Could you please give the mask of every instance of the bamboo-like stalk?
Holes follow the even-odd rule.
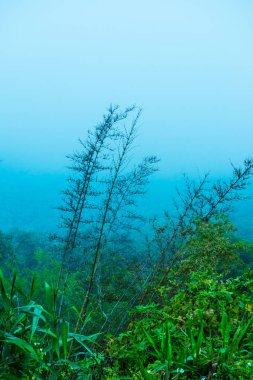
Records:
[[[74,188],[66,190],[64,193],[67,197],[64,202],[66,206],[59,209],[65,213],[67,212],[71,214],[70,218],[66,219],[67,234],[65,241],[57,283],[57,289],[59,289],[65,263],[67,256],[71,255],[75,247],[80,224],[82,220],[84,210],[86,206],[87,196],[90,189],[93,178],[100,171],[106,170],[108,168],[100,164],[104,151],[109,147],[111,142],[117,134],[117,131],[113,131],[113,130],[118,122],[127,118],[128,114],[136,108],[134,107],[129,107],[122,112],[118,112],[118,106],[110,107],[108,114],[104,117],[104,121],[95,128],[95,132],[89,132],[87,141],[85,142],[80,141],[84,149],[84,152],[74,154],[69,157],[73,160],[73,165],[71,168],[79,174],[81,174],[81,179],[70,178],[74,183]],[[64,282],[59,308],[58,315],[60,317],[62,309],[65,290],[67,283],[67,279],[68,275],[66,275]]]
[[[244,199],[239,193],[246,188],[249,179],[253,173],[253,159],[245,159],[243,168],[235,168],[232,164],[233,171],[230,181],[222,183],[219,181],[211,185],[211,188],[206,189],[208,174],[205,175],[200,181],[197,187],[188,192],[190,195],[184,203],[184,207],[183,212],[179,215],[177,224],[176,224],[163,249],[160,257],[157,261],[151,273],[148,283],[151,283],[154,279],[172,245],[176,240],[183,227],[186,229],[190,227],[193,221],[197,218],[199,218],[207,222],[215,215],[215,213],[223,211],[233,200]],[[163,274],[158,284],[162,284],[174,264],[180,260],[180,256],[175,253],[171,258],[166,269]],[[188,216],[189,211],[193,214],[188,223],[184,221]],[[147,294],[148,290],[144,289],[141,300],[142,302]],[[195,201],[199,202],[198,207],[193,206]]]
[[[114,172],[111,177],[110,183],[108,189],[107,197],[102,217],[102,221],[100,227],[97,241],[94,253],[94,255],[88,287],[84,297],[78,319],[75,328],[75,332],[77,332],[80,324],[81,320],[85,319],[85,317],[90,300],[90,296],[93,286],[95,278],[97,267],[98,262],[101,254],[101,248],[103,236],[108,214],[108,212],[112,199],[116,185],[116,182],[119,176],[121,170],[126,158],[129,149],[134,140],[136,129],[137,122],[140,115],[140,110],[137,115],[132,124],[130,131],[123,135],[123,145],[122,150],[119,154],[118,159],[114,167]]]

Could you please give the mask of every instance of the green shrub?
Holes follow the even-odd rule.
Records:
[[[222,281],[221,276],[216,274],[198,273],[192,275],[188,283],[171,298],[169,298],[170,288],[161,288],[160,291],[164,301],[163,305],[152,304],[135,308],[128,331],[115,338],[111,339],[107,347],[107,352],[112,364],[107,371],[115,376],[129,376],[133,378],[137,373],[140,379],[211,379],[251,379],[253,375],[253,358],[252,345],[253,323],[252,309],[253,301],[253,272],[250,271],[239,277]]]
[[[57,318],[56,290],[46,283],[45,286],[47,309],[32,301],[34,290],[34,280],[27,295],[16,284],[16,274],[10,282],[1,275],[0,278],[0,292],[1,296],[0,303],[0,379],[30,379],[34,380],[47,379],[88,379],[94,365],[98,369],[102,357],[98,355],[90,348],[96,344],[97,335],[87,336],[70,332],[68,321]]]

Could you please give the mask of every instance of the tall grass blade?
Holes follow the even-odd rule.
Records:
[[[37,329],[40,318],[41,318],[42,310],[38,308],[34,308],[34,314],[32,322],[32,326],[31,330],[30,341],[31,342],[35,333]]]
[[[156,353],[158,358],[162,360],[163,359],[162,355],[163,356],[159,349],[157,347],[151,335],[144,329],[143,330],[143,331],[147,338],[149,342],[153,348]]]
[[[6,293],[3,281],[3,277],[1,269],[0,272],[0,291],[3,303],[3,304],[5,311],[9,310],[9,309],[11,305],[11,303]]]
[[[2,340],[4,343],[11,344],[18,346],[19,348],[25,352],[30,352],[33,356],[33,358],[37,361],[39,361],[37,354],[31,345],[24,340],[15,336],[9,335],[11,334],[6,334],[6,338],[5,338]]]
[[[62,327],[62,344],[64,356],[65,360],[67,357],[67,346],[69,330],[69,323],[67,322],[63,322]]]
[[[16,270],[13,275],[13,277],[11,287],[10,300],[12,301],[14,295],[15,287],[16,279],[17,275]]]

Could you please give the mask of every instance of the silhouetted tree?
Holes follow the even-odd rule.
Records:
[[[79,328],[80,322],[85,318],[89,304],[99,262],[105,247],[112,234],[124,230],[135,228],[135,221],[142,219],[136,211],[136,197],[143,195],[150,176],[157,168],[158,159],[154,156],[147,156],[138,164],[129,170],[130,156],[136,136],[138,122],[141,112],[135,107],[128,108],[121,113],[117,107],[111,107],[108,114],[104,117],[104,121],[95,128],[95,132],[89,132],[88,138],[85,142],[81,141],[82,151],[75,153],[71,156],[73,174],[69,182],[71,187],[65,191],[64,206],[60,208],[63,212],[63,226],[67,231],[64,246],[61,269],[59,274],[58,287],[60,283],[66,260],[73,252],[77,245],[84,250],[91,260],[91,266],[81,310],[76,326],[76,332]],[[125,123],[130,115],[134,115],[131,123]],[[66,284],[66,277],[64,283]]]
[[[253,173],[253,159],[245,159],[242,168],[237,168],[232,164],[232,176],[227,180],[219,180],[213,183],[209,181],[209,174],[205,174],[197,183],[186,178],[186,187],[184,192],[178,192],[178,202],[175,202],[176,210],[176,215],[173,216],[165,212],[165,223],[159,226],[155,223],[154,228],[155,236],[154,240],[159,248],[160,254],[149,277],[149,282],[154,281],[155,276],[160,276],[160,281],[164,280],[166,276],[173,266],[182,258],[178,246],[190,236],[190,232],[198,219],[207,223],[218,213],[228,212],[233,201],[245,198],[243,191],[249,184],[249,180]]]

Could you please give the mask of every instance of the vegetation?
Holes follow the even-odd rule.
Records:
[[[150,156],[132,165],[130,160],[136,135],[140,111],[133,106],[120,112],[119,107],[111,107],[103,119],[81,144],[81,150],[71,156],[71,174],[61,207],[62,217],[61,233],[48,239],[44,235],[13,231],[8,234],[0,232],[0,264],[2,269],[0,277],[0,379],[22,380],[62,379],[253,379],[253,295],[252,244],[239,240],[227,214],[232,201],[241,198],[253,172],[253,160],[246,159],[242,168],[233,167],[230,180],[211,183],[207,174],[194,183],[186,178],[184,191],[178,193],[174,214],[165,213],[163,220],[153,219],[146,240],[141,232],[145,220],[137,211],[137,199],[144,194],[151,175],[157,170],[158,158]]]

